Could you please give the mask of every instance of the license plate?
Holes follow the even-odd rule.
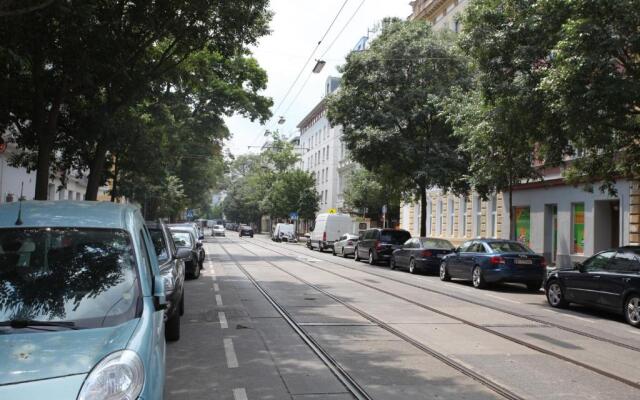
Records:
[[[534,262],[530,259],[518,259],[514,260],[515,265],[516,264],[525,265],[530,265]]]

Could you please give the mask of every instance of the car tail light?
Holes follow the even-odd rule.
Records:
[[[547,267],[547,263],[545,258],[543,256],[540,262],[541,267],[545,267],[545,268]]]
[[[380,241],[376,241],[375,244],[375,249],[379,251],[380,250],[382,249],[382,245],[381,245]]]
[[[323,232],[323,238],[322,240],[326,242],[327,238],[327,233],[325,232]]]
[[[432,252],[428,250],[425,250],[421,252],[421,256],[424,257],[430,257],[432,256]]]
[[[490,264],[495,265],[504,264],[506,263],[504,258],[500,256],[492,256],[490,259]]]
[[[353,243],[352,241],[348,241],[347,244],[348,245],[350,246],[354,244]]]

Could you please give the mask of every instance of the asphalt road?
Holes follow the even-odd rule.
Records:
[[[310,250],[296,244],[274,243],[262,236],[241,239],[233,232],[225,238],[211,238],[206,245],[208,260],[200,280],[187,282],[181,341],[168,344],[166,399],[404,399],[633,399],[640,398],[640,330],[631,328],[618,316],[577,307],[558,311],[547,306],[543,291],[532,294],[519,285],[505,285],[478,291],[466,282],[442,282],[436,277],[391,270],[386,266],[374,266]]]

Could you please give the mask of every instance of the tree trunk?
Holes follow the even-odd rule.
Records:
[[[35,191],[34,200],[48,200],[48,189],[50,169],[53,142],[49,136],[43,132],[38,132],[38,150],[36,174]]]
[[[426,187],[420,187],[420,224],[420,237],[426,237],[427,217],[427,206]]]
[[[116,190],[117,192],[118,174],[118,168],[117,157],[114,156],[114,168],[112,184],[111,195],[111,202],[115,202],[117,195]]]
[[[509,194],[509,223],[510,225],[509,230],[510,234],[510,238],[514,240],[518,240],[515,231],[515,222],[514,218],[515,218],[513,207],[513,185],[509,184],[508,192]]]
[[[98,193],[102,180],[104,171],[105,161],[107,151],[105,146],[101,143],[98,143],[93,159],[91,160],[87,186],[85,196],[85,200],[90,201],[96,201]]]

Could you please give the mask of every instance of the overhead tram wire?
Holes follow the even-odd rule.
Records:
[[[345,7],[349,0],[344,0],[340,8],[320,40],[318,42],[309,56],[303,65],[300,71],[280,102],[278,106],[273,113],[274,117],[275,116],[291,92],[303,73],[309,62],[312,58],[326,37]],[[257,135],[252,143],[255,144],[255,141],[260,137]]]
[[[324,59],[324,57],[328,52],[331,48],[337,41],[355,17],[366,1],[367,0],[362,0],[354,12],[351,16],[346,23],[338,33],[334,39],[320,56],[320,59]],[[313,72],[310,72],[299,91],[298,91],[289,105],[283,113],[285,115],[286,115],[302,92],[308,82],[313,74]]]

